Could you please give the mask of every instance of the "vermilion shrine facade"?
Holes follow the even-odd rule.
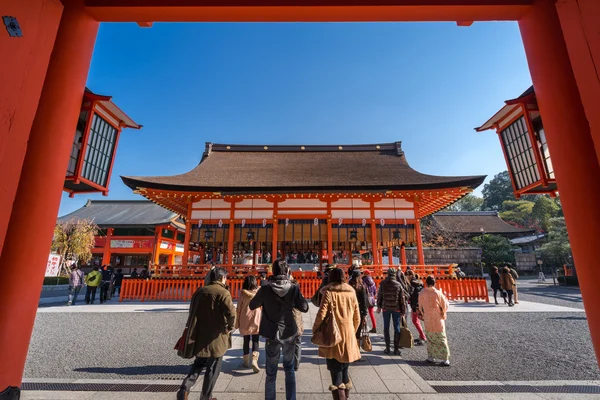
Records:
[[[258,264],[271,262],[275,258],[285,258],[293,264],[351,263],[358,258],[369,264],[406,264],[405,246],[417,246],[418,264],[423,265],[424,260],[419,220],[445,207],[469,193],[483,182],[485,176],[449,177],[426,175],[413,170],[408,163],[400,142],[382,144],[318,146],[229,145],[208,143],[200,164],[190,172],[181,175],[160,177],[123,177],[123,181],[138,194],[186,218],[184,264],[197,265],[212,261],[218,264]]]

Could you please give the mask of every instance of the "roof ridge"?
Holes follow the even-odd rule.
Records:
[[[352,151],[359,151],[363,152],[368,151],[396,151],[400,157],[404,154],[402,150],[401,141],[394,142],[363,144],[276,144],[272,145],[260,144],[262,145],[217,143],[205,142],[205,151],[203,158],[207,157],[213,152],[306,152],[329,152]]]

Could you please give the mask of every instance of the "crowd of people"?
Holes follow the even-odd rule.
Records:
[[[67,306],[71,306],[76,304],[78,296],[83,287],[86,286],[85,297],[85,304],[94,304],[97,294],[101,304],[112,298],[112,296],[119,295],[124,276],[121,268],[114,270],[109,264],[102,267],[94,266],[88,274],[85,274],[79,265],[74,266],[69,275],[69,290]],[[139,274],[136,267],[131,272],[131,278],[149,278],[149,273],[148,268],[144,268]]]
[[[236,309],[227,285],[227,269],[213,267],[205,279],[205,286],[194,292],[184,333],[176,346],[179,356],[194,361],[177,394],[177,400],[187,400],[191,389],[205,369],[201,399],[210,400],[221,369],[223,356],[232,345],[232,332],[237,329],[243,337],[242,365],[259,373],[259,336],[265,338],[265,400],[275,400],[277,371],[281,357],[285,376],[285,396],[287,400],[296,400],[296,372],[301,365],[303,322],[302,314],[308,312],[309,305],[292,276],[288,262],[277,259],[273,264],[270,275],[259,284],[255,276],[250,275],[245,278]],[[414,271],[390,268],[385,279],[377,286],[367,270],[362,271],[359,266],[350,267],[347,277],[343,269],[330,265],[325,269],[322,284],[310,300],[318,309],[312,328],[312,342],[318,346],[318,355],[324,358],[331,377],[330,390],[334,399],[348,400],[352,386],[348,371],[350,363],[362,361],[361,351],[369,351],[368,333],[377,333],[375,313],[383,313],[385,347],[384,354],[402,355],[400,348],[427,344],[428,362],[448,367],[450,354],[445,329],[445,324],[448,301],[440,290],[436,289],[434,276],[427,276],[424,284]],[[406,323],[409,306],[419,337],[413,340]],[[391,321],[393,326],[393,343],[389,330]],[[372,323],[368,330],[367,315]]]

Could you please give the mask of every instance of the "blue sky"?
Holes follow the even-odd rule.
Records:
[[[140,131],[124,130],[120,140],[108,199],[139,199],[121,182],[120,175],[169,175],[187,172],[199,163],[206,142],[261,144],[340,144],[402,141],[409,163],[420,172],[441,175],[467,175],[486,174],[490,177],[506,168],[496,133],[477,133],[472,129],[482,123],[500,108],[503,100],[519,96],[531,83],[517,23],[476,23],[470,27],[457,27],[454,23],[289,24],[156,24],[150,29],[122,24],[101,24],[87,84],[94,92],[113,96],[113,101],[145,128]],[[63,195],[59,214],[63,215],[82,206],[88,198],[107,199],[101,196],[83,194],[71,199]]]

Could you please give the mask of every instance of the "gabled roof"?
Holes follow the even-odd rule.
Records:
[[[69,214],[63,216],[58,219],[61,222],[73,219],[88,219],[92,220],[101,228],[117,227],[152,226],[168,224],[181,228],[182,224],[176,221],[179,216],[175,213],[167,210],[149,201],[143,200],[88,200],[85,206]]]
[[[505,101],[505,106],[501,108],[498,112],[482,125],[474,129],[478,132],[481,132],[487,130],[495,128],[496,124],[497,124],[512,113],[512,112],[521,107],[520,102],[525,101],[534,96],[535,96],[534,87],[532,86],[517,98]]]
[[[206,150],[199,165],[188,173],[172,176],[134,177],[122,177],[125,184],[135,190],[143,188],[191,192],[218,192],[223,194],[244,193],[269,193],[312,192],[372,190],[418,190],[462,187],[475,188],[483,182],[485,175],[473,176],[451,177],[427,175],[413,170],[409,165],[399,142],[380,144],[323,146],[293,145],[234,145],[206,143]]]
[[[520,236],[526,234],[535,232],[534,230],[514,227],[501,219],[496,211],[481,211],[479,212],[440,212],[433,214],[433,218],[438,225],[444,230],[451,232],[473,235],[478,235],[482,234],[481,228],[485,234],[497,234],[510,237]]]

